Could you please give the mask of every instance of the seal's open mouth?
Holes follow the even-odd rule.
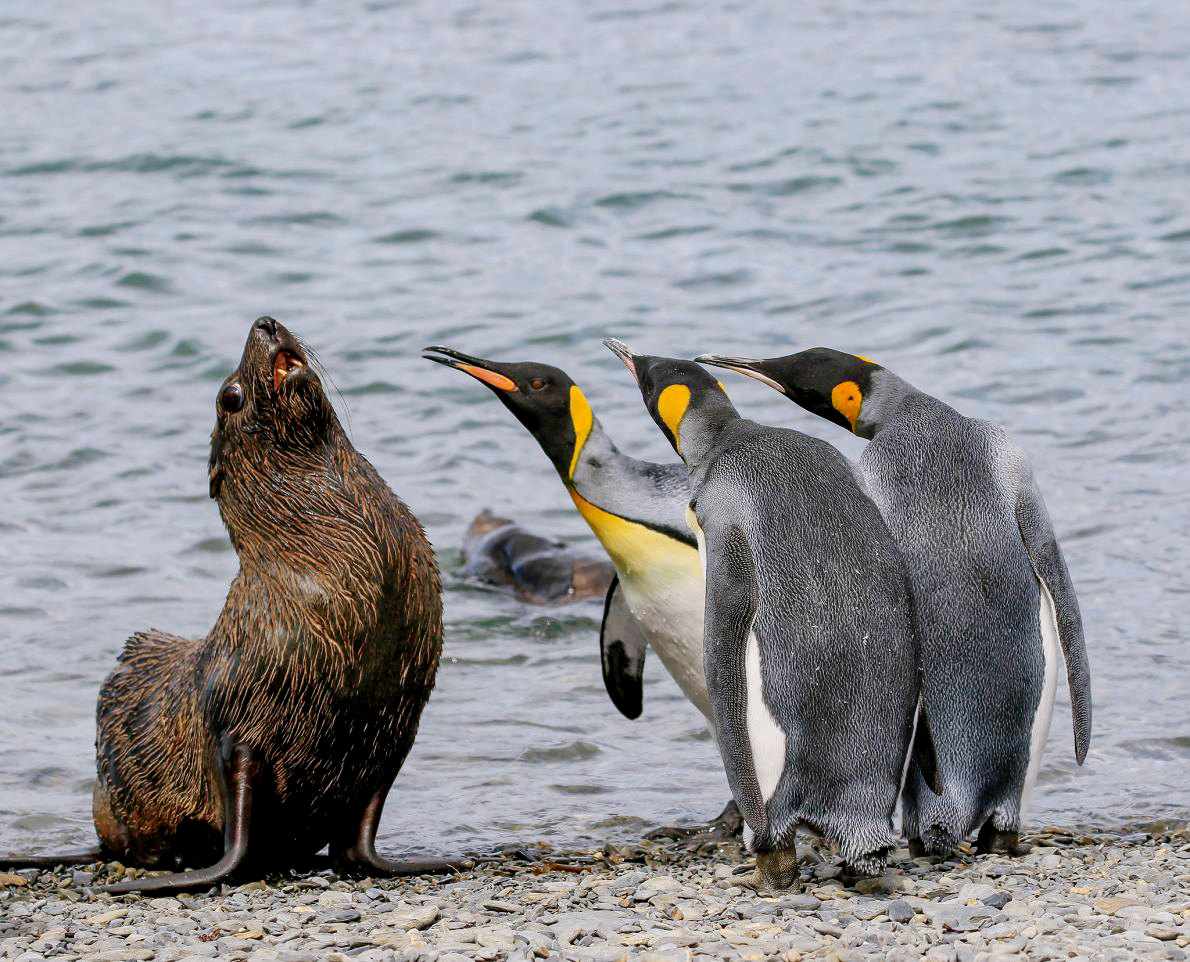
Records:
[[[285,350],[278,350],[275,356],[273,364],[273,380],[274,392],[278,391],[283,380],[291,374],[304,368],[306,364],[299,357]]]

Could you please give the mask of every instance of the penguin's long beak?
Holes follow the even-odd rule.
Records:
[[[783,394],[787,393],[783,385],[764,372],[763,367],[767,361],[763,359],[758,359],[712,354],[698,355],[694,360],[701,363],[720,367],[735,371],[758,380]]]
[[[632,374],[635,379],[639,380],[636,364],[636,359],[640,356],[631,350],[627,345],[615,338],[607,338],[603,340],[603,344],[611,350],[624,364]]]
[[[500,365],[495,362],[462,353],[444,346],[434,345],[423,349],[423,358],[464,372],[495,389],[509,393],[515,393],[520,389],[513,380],[499,370]]]

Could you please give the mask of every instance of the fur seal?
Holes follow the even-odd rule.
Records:
[[[510,587],[523,601],[545,605],[605,597],[615,576],[615,570],[610,562],[584,555],[563,543],[536,535],[508,519],[499,517],[484,508],[472,521],[465,536],[463,576],[489,584]]]
[[[417,519],[349,442],[300,341],[271,317],[254,321],[239,366],[220,386],[209,464],[209,487],[241,563],[219,617],[205,637],[190,640],[153,629],[132,635],[98,696],[97,772],[92,811],[101,849],[86,855],[151,868],[203,867],[120,883],[107,891],[158,891],[205,887],[234,874],[282,869],[306,863],[325,845],[338,872],[373,875],[416,874],[450,868],[446,862],[393,862],[378,855],[373,844],[385,798],[414,740],[420,716],[435,681],[442,643],[442,609],[436,557]],[[63,856],[0,861],[9,864],[60,864]]]

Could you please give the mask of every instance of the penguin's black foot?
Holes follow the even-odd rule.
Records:
[[[909,854],[911,859],[926,857],[927,853],[924,845],[920,838],[909,838],[908,845]]]
[[[1013,856],[1021,856],[1031,852],[1032,846],[1019,840],[1019,833],[1015,831],[998,831],[989,820],[981,829],[977,838],[976,849],[976,854],[1003,854]]]
[[[865,853],[845,862],[843,877],[846,884],[865,878],[880,876],[887,866],[889,849],[884,848]]]
[[[698,848],[709,842],[726,841],[741,834],[744,822],[735,800],[731,800],[714,820],[707,824],[695,826],[667,826],[656,829],[643,836],[648,840],[675,839],[689,839],[692,848]]]
[[[800,884],[799,859],[796,848],[791,848],[756,854],[756,870],[749,875],[738,880],[738,884],[760,891],[769,890],[784,890]]]
[[[925,828],[916,840],[920,846],[921,855],[938,858],[947,858],[953,854],[962,840],[962,836],[957,836],[953,831],[941,825],[930,825]],[[910,847],[911,857],[920,857],[916,853],[911,839]]]

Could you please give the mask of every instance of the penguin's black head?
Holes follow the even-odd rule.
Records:
[[[738,416],[720,383],[695,362],[665,357],[636,354],[622,342],[609,337],[603,342],[625,365],[636,379],[648,411],[679,454],[686,458],[688,451],[683,442],[683,423],[690,414],[693,420],[718,423],[725,419]]]
[[[572,478],[579,456],[593,425],[593,414],[582,392],[564,371],[548,365],[532,362],[497,362],[475,357],[441,346],[431,346],[424,349],[424,358],[464,372],[486,384],[536,439],[564,480],[568,481]]]
[[[858,425],[864,399],[870,392],[873,375],[883,368],[865,357],[820,347],[785,356],[766,359],[755,359],[709,354],[699,356],[696,361],[730,369],[757,379],[779,391],[801,406],[856,433],[860,433]]]

